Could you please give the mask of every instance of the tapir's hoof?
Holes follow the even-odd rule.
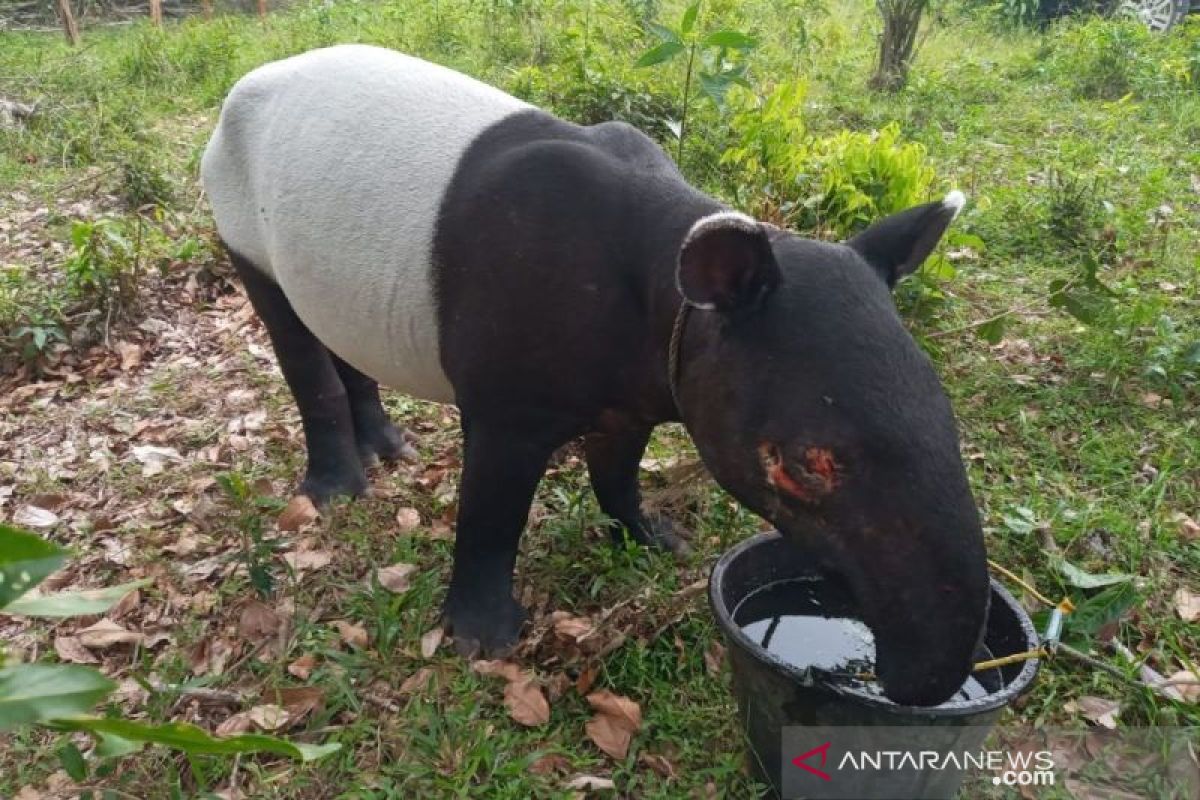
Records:
[[[655,513],[645,515],[645,527],[648,545],[669,551],[678,557],[683,558],[691,554],[692,549],[686,540],[688,533],[667,516]]]
[[[403,460],[414,463],[419,460],[419,454],[415,448],[416,436],[409,431],[388,423],[367,436],[358,435],[357,444],[360,458],[365,466],[372,466],[380,461],[391,463]]]
[[[360,468],[356,471],[348,469],[341,473],[317,474],[309,473],[301,483],[298,492],[310,498],[317,507],[324,507],[335,497],[360,497],[368,493],[369,485],[365,472]]]
[[[467,659],[486,658],[490,659],[503,658],[510,656],[519,641],[522,628],[527,618],[527,612],[518,604],[510,598],[505,602],[499,602],[488,606],[451,609],[449,602],[443,613],[442,624],[445,631],[453,637],[454,646],[459,655]]]

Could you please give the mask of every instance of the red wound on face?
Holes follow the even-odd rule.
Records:
[[[838,487],[840,467],[831,451],[825,448],[811,447],[805,451],[804,460],[797,476],[788,472],[779,448],[771,442],[762,442],[758,450],[768,484],[780,491],[807,503],[812,503],[832,493]]]

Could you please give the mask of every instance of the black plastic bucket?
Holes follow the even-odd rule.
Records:
[[[817,574],[804,550],[774,531],[750,537],[726,553],[713,568],[709,587],[710,603],[728,644],[733,687],[749,750],[748,763],[752,775],[772,786],[778,796],[784,796],[784,768],[792,769],[789,759],[798,753],[783,753],[783,729],[792,726],[857,729],[920,726],[924,735],[936,728],[937,746],[967,750],[979,747],[1005,707],[1031,686],[1038,669],[1038,660],[1023,661],[975,674],[989,692],[977,699],[952,701],[936,707],[903,706],[891,702],[876,691],[813,667],[801,668],[782,660],[753,640],[735,622],[736,609],[750,594],[774,582],[800,578],[831,580]],[[1027,613],[1005,589],[993,580],[988,623],[979,660],[1028,651],[1041,642]],[[885,792],[864,783],[858,796],[917,797],[925,798],[954,797],[962,781],[961,773],[949,771],[908,776],[910,785],[899,785],[893,775]],[[862,781],[880,780],[863,775]]]

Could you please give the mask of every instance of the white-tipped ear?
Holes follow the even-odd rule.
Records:
[[[701,218],[694,223],[685,237],[680,249],[676,275],[676,285],[686,302],[698,309],[727,311],[752,301],[775,287],[779,280],[779,271],[765,228],[750,217],[734,211],[722,211]]]
[[[897,213],[878,221],[848,241],[848,245],[859,253],[880,275],[891,288],[899,279],[917,270],[934,249],[949,225],[965,204],[965,196],[957,190],[951,192],[941,201],[932,202]]]
[[[952,212],[955,218],[961,211],[966,203],[966,196],[959,190],[953,190],[946,195],[942,202],[944,207]]]

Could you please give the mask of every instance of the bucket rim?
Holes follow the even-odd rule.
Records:
[[[1029,689],[1040,668],[1040,658],[1024,661],[1021,671],[999,691],[974,700],[952,701],[936,706],[914,706],[897,704],[882,696],[826,679],[824,671],[816,668],[800,668],[777,657],[752,640],[733,620],[733,609],[727,608],[721,592],[727,570],[747,551],[770,542],[785,539],[778,530],[759,532],[743,540],[722,554],[711,570],[708,588],[709,604],[723,635],[762,666],[784,675],[800,685],[812,686],[836,694],[861,705],[868,706],[900,716],[919,716],[943,718],[979,715],[1005,707]],[[1036,647],[1041,641],[1028,613],[1005,587],[989,575],[992,603],[1002,602],[1013,612],[1030,647]],[[998,658],[1005,654],[993,654]]]

